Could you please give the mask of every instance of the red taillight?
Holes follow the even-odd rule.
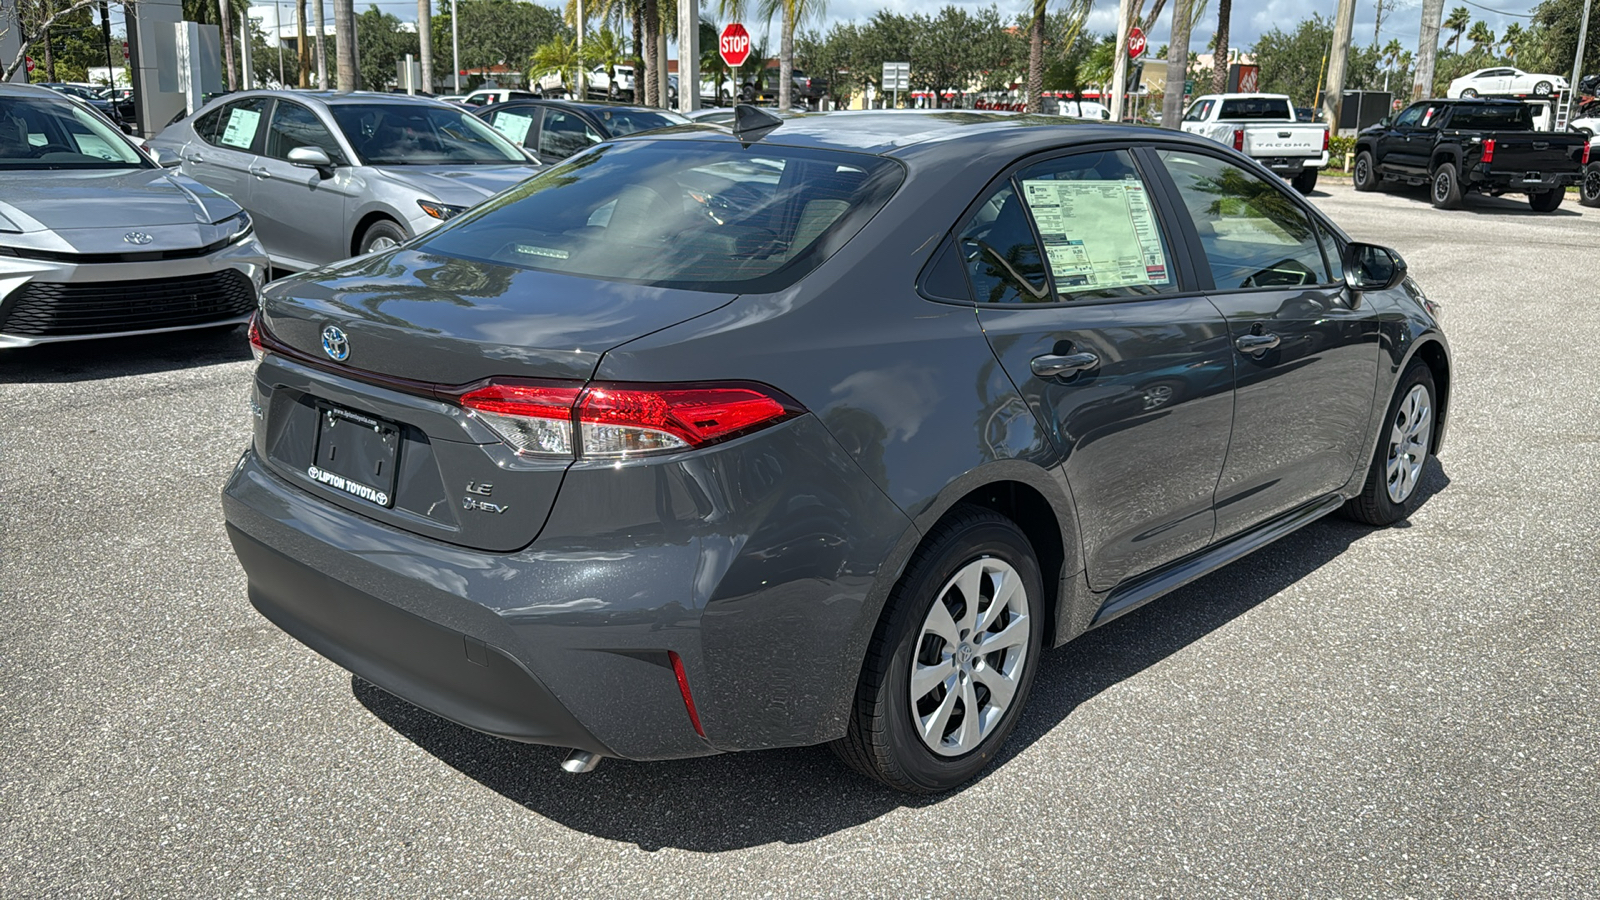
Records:
[[[1233,148],[1238,151],[1243,151],[1244,147],[1244,129],[1236,129],[1233,134]]]
[[[263,342],[261,316],[259,311],[253,313],[248,325],[248,337],[254,359],[259,362],[264,358],[265,350]]]
[[[1322,150],[1325,152],[1329,151],[1331,145],[1330,134],[1329,130],[1325,130],[1323,137],[1324,137]]]
[[[1585,167],[1590,163],[1591,145],[1586,140],[1582,153],[1582,160],[1581,164]]]
[[[786,419],[800,411],[792,402],[754,384],[669,385],[595,384],[586,389],[573,384],[496,383],[470,390],[459,398],[462,406],[474,412],[520,453],[527,455],[597,458],[625,458],[639,455],[692,449]]]
[[[1484,140],[1481,161],[1484,163],[1492,163],[1495,154],[1496,142],[1494,138],[1488,138]]]
[[[668,651],[668,655],[691,722],[695,730],[702,738],[706,736],[698,715],[681,658],[675,651]]]

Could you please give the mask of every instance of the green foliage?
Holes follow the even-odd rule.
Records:
[[[420,51],[416,32],[403,29],[401,21],[394,15],[380,11],[376,4],[356,16],[356,28],[360,75],[362,87],[369,90],[383,90],[397,81],[397,65],[407,53],[415,55]],[[285,75],[292,84],[298,76],[296,59],[287,59]]]
[[[460,47],[460,67],[470,73],[497,65],[507,65],[514,70],[525,64],[533,52],[558,37],[575,39],[575,32],[564,23],[560,14],[555,9],[518,0],[458,0],[457,6],[461,20],[459,29]],[[451,44],[451,15],[447,6],[432,16],[432,32],[436,59],[447,60]],[[448,64],[436,65],[436,71],[449,71]]]
[[[1262,35],[1249,51],[1260,66],[1262,92],[1287,94],[1296,105],[1312,106],[1317,104],[1319,83],[1326,90],[1327,52],[1332,36],[1332,20],[1314,13],[1309,19],[1301,20],[1291,33],[1274,28]],[[1344,89],[1349,90],[1387,90],[1398,95],[1409,94],[1413,70],[1411,54],[1396,40],[1385,46],[1352,47],[1347,62]]]
[[[557,72],[561,77],[563,91],[575,90],[578,70],[582,67],[584,60],[578,49],[575,37],[560,36],[554,38],[539,46],[530,57],[529,83],[531,83],[546,73]]]
[[[1538,32],[1542,39],[1542,52],[1537,59],[1523,55],[1524,48],[1531,49],[1535,46],[1526,37],[1517,52],[1518,66],[1530,71],[1569,73],[1577,50],[1577,41],[1584,0],[1544,0],[1533,10],[1533,25],[1527,32]],[[1600,4],[1594,4],[1591,9],[1588,36],[1581,68],[1583,74],[1592,74],[1600,70]]]
[[[1347,133],[1341,135],[1329,137],[1329,151],[1330,161],[1337,161],[1341,163],[1344,156],[1348,153],[1354,153],[1356,136],[1352,133]]]

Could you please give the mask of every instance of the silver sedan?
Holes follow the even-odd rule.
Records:
[[[0,83],[0,349],[58,341],[242,324],[254,310],[269,262],[253,231],[250,216],[231,200],[194,181],[158,167],[103,117],[79,102],[44,88]]]
[[[233,198],[253,215],[261,239],[276,268],[302,270],[389,247],[415,236],[535,173],[538,161],[460,107],[425,98],[373,93],[317,93],[263,90],[225,95],[168,127],[147,143],[160,161]]]

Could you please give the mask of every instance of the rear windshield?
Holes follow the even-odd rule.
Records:
[[[594,115],[602,122],[611,136],[621,136],[658,128],[687,123],[688,118],[672,113],[630,109],[602,109],[594,110]]]
[[[418,249],[454,257],[664,287],[722,292],[771,292],[791,285],[841,247],[880,209],[904,178],[899,164],[872,155],[771,146],[742,149],[737,144],[679,141],[603,144],[548,170],[432,233]]]
[[[1287,121],[1293,120],[1288,101],[1282,98],[1236,98],[1224,99],[1219,118],[1226,120],[1264,120]]]
[[[1452,110],[1447,127],[1452,129],[1475,130],[1493,130],[1508,131],[1533,129],[1533,108],[1525,104],[1511,105],[1467,105],[1457,106]]]

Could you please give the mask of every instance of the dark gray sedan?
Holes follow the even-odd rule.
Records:
[[[261,239],[276,268],[299,270],[390,247],[415,236],[536,172],[537,161],[458,106],[424,98],[388,94],[252,91],[225,95],[162,131],[147,144],[167,164],[233,198],[254,215]]]
[[[1392,251],[1352,241],[1266,169],[1218,144],[1170,132],[1000,114],[848,113],[780,122],[749,109],[732,131],[708,126],[619,139],[583,153],[406,247],[270,286],[252,336],[263,357],[254,381],[255,437],[224,490],[227,528],[261,613],[338,664],[437,714],[498,736],[574,749],[565,766],[581,772],[603,756],[655,759],[830,742],[848,763],[896,788],[927,793],[957,786],[989,765],[1016,724],[1044,652],[1336,510],[1379,526],[1401,519],[1419,500],[1419,475],[1442,439],[1453,371],[1436,309]]]

